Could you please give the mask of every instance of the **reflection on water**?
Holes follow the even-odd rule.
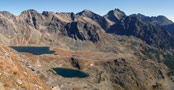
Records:
[[[49,54],[53,54],[56,52],[54,51],[50,51],[50,48],[48,47],[41,47],[27,46],[10,46],[10,48],[14,49],[19,52],[23,52],[30,53],[36,55]]]
[[[55,70],[57,74],[62,76],[66,78],[75,78],[73,77],[81,78],[85,78],[90,76],[86,73],[82,72],[78,70],[69,69],[63,68],[53,68],[54,72]]]

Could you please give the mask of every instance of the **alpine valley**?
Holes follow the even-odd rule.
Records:
[[[44,11],[40,13],[35,10],[31,9],[22,12],[18,17],[6,11],[1,11],[0,14],[0,90],[173,90],[174,88],[174,23],[165,16],[155,16],[151,17],[140,14],[127,15],[122,11],[118,9],[111,10],[105,16],[101,16],[89,10],[84,10],[78,13],[59,13]]]

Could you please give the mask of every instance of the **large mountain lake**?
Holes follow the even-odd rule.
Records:
[[[85,78],[90,76],[86,73],[78,70],[63,68],[53,68],[53,69],[57,74],[63,76],[61,77],[70,78]]]
[[[31,53],[32,54],[36,55],[49,54],[53,54],[56,52],[54,51],[50,51],[50,47],[45,47],[31,46],[8,46],[11,48],[19,52]]]

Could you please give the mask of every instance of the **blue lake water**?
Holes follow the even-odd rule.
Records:
[[[79,71],[79,70],[70,69],[64,68],[53,68],[53,69],[57,74],[63,76],[61,77],[70,78],[76,78],[74,77],[79,78],[85,78],[90,76],[87,74],[87,73]]]
[[[53,54],[56,52],[54,51],[50,51],[50,48],[48,47],[42,47],[28,46],[8,46],[11,48],[19,52],[31,53],[32,54],[36,55],[49,54]]]

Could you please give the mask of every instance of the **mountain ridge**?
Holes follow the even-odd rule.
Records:
[[[174,77],[173,73],[174,67],[173,68],[174,62],[173,60],[174,56],[174,36],[169,32],[159,25],[149,22],[137,17],[128,16],[122,11],[118,9],[113,10],[109,11],[106,15],[102,16],[96,14],[89,10],[84,10],[78,13],[59,13],[44,11],[40,13],[35,10],[31,9],[22,12],[19,16],[15,16],[7,12],[0,13],[0,43],[1,43],[7,46],[11,46],[15,47],[19,49],[25,49],[26,47],[33,48],[31,53],[27,52],[20,52],[19,53],[17,49],[15,56],[24,60],[22,61],[15,61],[26,69],[30,70],[32,75],[33,74],[37,76],[53,89],[55,88],[63,90],[96,90],[100,89],[107,90],[116,90],[114,89],[123,90],[159,90],[157,89],[166,90],[172,90],[174,86]],[[89,77],[83,78],[68,78],[58,75],[52,68],[63,68],[63,70],[78,70],[89,74]],[[36,55],[32,52],[44,53],[41,55]],[[38,47],[43,47],[44,50],[34,49]],[[55,53],[47,54],[50,51],[52,51]],[[4,52],[0,50],[0,54]]]
[[[164,25],[174,24],[172,23],[174,22],[170,20],[166,17],[162,15],[154,16],[146,16],[142,14],[138,13],[139,14],[133,14],[129,16],[136,17],[137,17],[143,20],[144,21],[151,22],[157,25],[163,26]]]
[[[76,12],[64,12],[50,11],[46,11],[47,12],[61,13],[72,13],[77,14],[84,11],[89,11],[93,13],[94,13],[94,12],[88,9],[85,9],[79,12],[74,13]],[[134,15],[132,16],[140,14],[141,15],[149,17],[153,17],[164,16],[167,18],[169,17],[167,17],[164,15],[150,16],[145,15],[145,14],[138,13],[136,14],[131,14],[127,16],[131,16]],[[109,12],[105,12],[107,13],[103,15],[96,13],[95,14],[102,16],[104,16],[108,13],[111,11],[117,10],[124,13],[126,15],[124,12],[117,8],[116,8],[112,10],[109,11]],[[22,12],[18,15],[13,14],[15,13],[11,13],[11,14],[15,16],[20,16],[21,13],[25,11],[33,10],[39,12],[37,10],[33,9],[30,9],[26,10],[20,11]],[[10,13],[9,11],[0,11],[1,12],[6,12]],[[40,11],[39,13],[43,13],[44,11]],[[173,22],[172,19],[171,21]],[[169,19],[169,20],[170,20],[171,19]]]
[[[132,35],[146,41],[149,44],[151,44],[158,47],[165,48],[174,48],[172,43],[171,40],[173,40],[173,36],[169,35],[168,35],[167,31],[169,30],[159,32],[160,33],[165,40],[164,41],[159,39],[158,38],[162,37],[155,33],[156,36],[155,36],[157,40],[153,39],[153,30],[151,27],[156,27],[155,32],[158,32],[158,29],[164,29],[160,27],[159,27],[157,23],[159,23],[158,18],[157,20],[158,22],[153,24],[155,24],[158,26],[150,25],[154,23],[151,23],[151,22],[147,20],[143,20],[142,18],[136,17],[140,19],[134,19],[135,16],[128,16],[122,11],[118,9],[116,9],[109,11],[106,15],[102,16],[96,14],[89,10],[84,10],[81,12],[75,14],[73,13],[57,13],[44,11],[43,13],[40,13],[35,10],[31,9],[23,11],[19,16],[15,16],[10,14],[11,13],[6,12],[2,13],[3,16],[1,21],[0,22],[3,23],[2,19],[4,19],[4,23],[11,23],[12,27],[6,24],[3,25],[7,25],[6,27],[2,26],[1,28],[3,29],[7,29],[9,30],[3,32],[6,36],[8,32],[12,34],[12,30],[16,31],[20,33],[24,39],[26,41],[19,41],[22,43],[27,43],[25,42],[34,43],[43,43],[41,39],[41,35],[45,34],[43,33],[48,33],[48,34],[52,33],[56,34],[57,38],[60,35],[66,36],[67,35],[71,37],[72,38],[72,35],[76,35],[74,37],[79,37],[74,39],[76,39],[93,41],[92,39],[88,38],[89,39],[84,39],[88,34],[90,37],[97,37],[99,38],[95,40],[101,40],[98,36],[100,35],[95,34],[94,35],[92,31],[96,31],[95,30],[94,26],[92,29],[92,25],[99,28],[100,30],[103,34],[107,34],[107,32],[111,33],[118,30],[118,27],[120,28],[122,26],[117,26],[120,23],[122,23],[124,28],[120,29],[119,31],[121,32],[125,30],[126,31],[124,35],[128,35],[127,33],[133,29],[136,29],[129,35]],[[88,27],[84,27],[76,28],[77,30],[70,35],[67,27],[69,23],[74,23],[77,22],[87,24],[92,24]],[[151,33],[152,36],[149,36],[149,38],[145,38],[145,37],[141,35],[141,37],[134,33],[139,33],[138,28],[139,28],[143,30],[143,32],[147,33]],[[135,23],[136,27],[133,26],[126,29],[124,24],[126,24],[126,19],[132,21],[130,20],[134,20],[132,23]],[[34,38],[29,40],[29,37],[33,38],[30,36],[32,35],[38,38],[36,41]],[[16,37],[12,36],[14,39],[18,39],[19,35],[16,35]],[[33,35],[33,31],[38,33],[38,35]],[[80,32],[80,28],[84,28],[86,29],[81,31],[83,32]],[[27,34],[24,36],[21,34],[24,34],[24,29]],[[159,18],[164,18],[163,16],[159,16]],[[155,23],[157,17],[154,17]],[[167,45],[163,45],[163,43],[167,43]],[[150,29],[142,29],[143,28],[148,28]],[[146,16],[141,15],[145,18]],[[128,22],[129,23],[128,27],[131,23]],[[21,29],[21,31],[16,29]],[[54,40],[53,44],[56,41]],[[148,17],[146,18],[150,18],[152,17]],[[140,23],[136,22],[141,22],[141,25]],[[23,27],[23,25],[25,26],[27,27]],[[113,34],[117,34],[119,33],[115,33]],[[95,32],[95,33],[98,33],[99,32]],[[91,35],[93,35],[95,36],[90,36]],[[148,30],[148,32],[145,31]],[[167,37],[167,38],[164,37],[168,36]],[[54,39],[54,37],[51,38]],[[150,22],[151,24],[148,23]],[[77,34],[80,33],[82,34]],[[44,37],[47,38],[49,37]],[[147,39],[149,40],[144,40]]]

